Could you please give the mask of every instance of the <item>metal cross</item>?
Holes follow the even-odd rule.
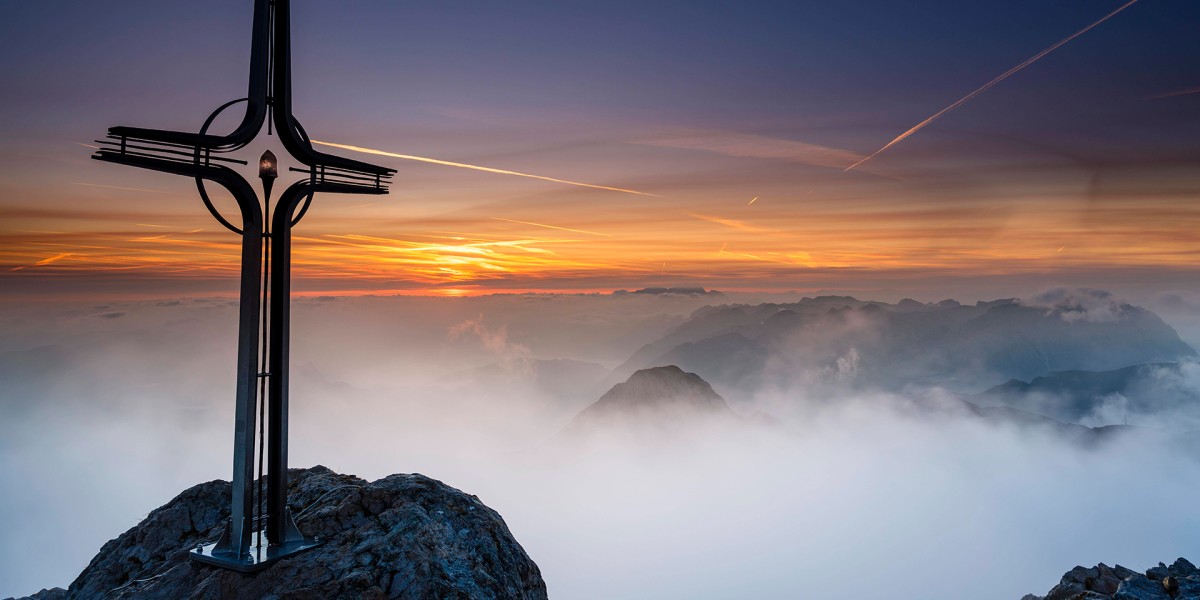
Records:
[[[190,556],[197,561],[241,571],[255,571],[278,559],[318,545],[319,541],[301,536],[287,508],[288,395],[291,228],[306,214],[315,193],[386,194],[394,170],[316,151],[291,109],[290,0],[255,0],[248,95],[220,106],[208,117],[198,133],[126,127],[111,127],[94,159],[194,178],[205,206],[222,225],[241,236],[241,272],[231,519],[219,541],[193,550]],[[268,150],[259,161],[265,196],[261,205],[250,182],[226,165],[248,163],[225,155],[245,147],[260,133],[264,124],[273,128],[286,151],[306,168],[292,168],[308,176],[290,185],[281,195],[270,215],[270,189],[279,169],[276,159]],[[256,408],[261,412],[265,402],[267,422],[265,537],[254,517],[255,504],[261,506],[261,478],[258,504],[254,496],[254,475]],[[240,208],[240,228],[218,213],[207,193],[205,181],[219,184],[231,193]],[[245,103],[245,116],[231,134],[215,136],[208,131],[218,114],[238,103]]]

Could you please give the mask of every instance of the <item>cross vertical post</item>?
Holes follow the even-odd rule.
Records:
[[[255,0],[248,95],[224,104],[210,115],[198,133],[127,127],[111,127],[93,159],[192,178],[207,209],[220,224],[241,237],[241,245],[233,459],[230,521],[219,540],[192,551],[191,558],[202,563],[244,572],[258,571],[275,561],[318,545],[319,541],[302,536],[287,508],[287,492],[291,231],[308,210],[317,192],[344,194],[386,194],[395,170],[316,151],[291,109],[290,0]],[[261,131],[265,122],[291,157],[304,167],[291,169],[305,174],[280,195],[269,224],[271,186],[278,175],[278,162],[271,151],[264,153],[258,165],[264,189],[262,207],[252,185],[233,168],[249,162],[226,155],[246,147]],[[240,228],[220,214],[209,197],[205,182],[219,184],[232,194],[241,212]],[[216,136],[207,132],[218,114],[238,103],[245,103],[245,115],[232,133]],[[261,493],[255,498],[255,440],[267,443],[267,450],[256,455],[267,463],[265,471],[260,467],[259,480],[267,483],[265,503]],[[255,434],[264,424],[268,429],[265,436]],[[265,412],[265,423],[255,411]]]

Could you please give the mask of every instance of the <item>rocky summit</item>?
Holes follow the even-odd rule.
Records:
[[[333,599],[547,599],[547,591],[539,569],[512,536],[501,516],[473,496],[421,475],[393,475],[371,482],[320,467],[290,471],[289,505],[303,534],[322,538],[322,546],[282,560],[259,572],[247,575],[199,564],[188,559],[188,552],[199,544],[216,541],[229,516],[230,483],[216,480],[188,489],[116,539],[107,543],[68,589],[47,589],[29,598],[36,600],[81,599],[249,599],[302,600]]]
[[[1059,583],[1044,596],[1026,595],[1023,600],[1200,600],[1200,570],[1184,558],[1180,558],[1169,566],[1162,563],[1141,573],[1119,566],[1109,567],[1103,563],[1091,568],[1078,566],[1064,574]]]

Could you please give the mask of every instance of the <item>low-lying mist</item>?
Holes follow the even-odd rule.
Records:
[[[576,413],[598,397],[588,381],[539,380],[539,361],[570,360],[580,374],[614,367],[711,298],[626,296],[450,298],[297,299],[293,340],[291,466],[321,465],[370,479],[398,472],[420,472],[478,496],[502,514],[515,536],[541,568],[552,597],[577,599],[744,598],[855,598],[884,592],[896,598],[1012,600],[1050,588],[1072,565],[1118,562],[1135,569],[1200,551],[1200,460],[1164,447],[1120,441],[1087,451],[1044,432],[947,415],[913,412],[899,395],[859,392],[812,403],[802,388],[728,400],[742,415],[764,410],[775,418],[674,420],[665,432],[635,427],[568,436],[562,430]],[[229,478],[232,444],[234,306],[225,300],[15,307],[6,310],[0,352],[0,488],[0,597],[69,583],[101,546],[183,489],[204,480]]]

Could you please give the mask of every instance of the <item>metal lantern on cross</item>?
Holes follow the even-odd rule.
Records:
[[[291,230],[306,213],[316,193],[385,194],[395,170],[316,151],[291,109],[290,0],[255,0],[248,95],[219,106],[196,133],[113,126],[92,158],[192,178],[206,207],[220,224],[241,237],[241,271],[231,511],[230,521],[219,541],[196,549],[190,555],[196,561],[240,571],[255,571],[280,558],[311,548],[320,542],[301,535],[287,509],[288,400]],[[284,190],[271,211],[270,195],[274,181],[279,175],[279,161],[270,150],[258,160],[263,189],[261,205],[251,183],[228,166],[248,163],[229,155],[243,148],[258,136],[265,124],[273,127],[281,145],[303,167],[290,169],[304,175]],[[238,226],[215,208],[205,187],[208,182],[220,185],[234,197],[241,212]],[[219,113],[244,102],[246,114],[232,132],[221,136],[208,131]],[[257,423],[259,441],[265,441],[265,452],[259,452],[259,483],[256,497],[253,480]],[[267,487],[265,499],[262,490],[263,478]]]

